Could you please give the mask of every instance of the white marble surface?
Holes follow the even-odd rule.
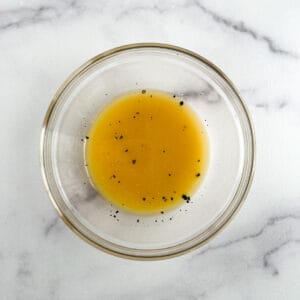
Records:
[[[0,140],[1,144],[0,179],[0,299],[226,299],[300,299],[300,86],[300,2],[295,0],[213,1],[191,0],[161,1],[157,0],[145,1],[47,0],[0,1]],[[86,244],[69,230],[58,217],[44,190],[40,174],[39,159],[39,141],[42,121],[50,100],[60,84],[75,68],[94,55],[118,45],[145,41],[172,43],[199,52],[223,69],[240,90],[252,113],[257,135],[257,165],[255,179],[247,201],[232,223],[216,238],[203,248],[178,258],[159,262],[144,262],[128,261],[107,255]]]

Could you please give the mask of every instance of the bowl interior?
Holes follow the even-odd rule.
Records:
[[[56,97],[56,101],[47,120],[43,142],[43,164],[46,181],[52,197],[61,213],[66,217],[73,227],[93,243],[117,253],[137,257],[159,257],[184,251],[203,242],[222,227],[240,204],[251,177],[253,157],[253,141],[251,125],[241,100],[228,81],[223,77],[208,63],[200,58],[176,48],[145,46],[140,47],[129,47],[96,57],[81,67],[63,87]],[[115,208],[100,195],[91,185],[85,166],[83,141],[92,123],[104,107],[118,96],[132,91],[143,89],[157,90],[177,95],[190,105],[205,125],[209,141],[209,163],[206,175],[200,187],[192,196],[192,201],[170,212],[160,215],[138,216],[121,210],[114,219]]]

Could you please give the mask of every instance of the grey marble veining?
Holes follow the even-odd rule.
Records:
[[[299,82],[300,74],[300,39],[298,34],[300,5],[297,1],[237,1],[174,0],[163,2],[158,0],[104,1],[89,0],[19,1],[3,1],[0,6],[0,98],[1,181],[0,222],[0,299],[6,299],[179,299],[300,299],[300,158],[300,118]],[[103,51],[119,45],[144,41],[170,43],[195,51],[212,61],[226,73],[239,90],[251,112],[256,132],[257,146],[256,173],[251,191],[241,210],[227,227],[204,247],[178,258],[157,262],[128,261],[105,254],[87,244],[72,233],[58,216],[47,196],[41,179],[39,161],[39,142],[42,120],[52,97],[63,80],[84,61]],[[217,99],[208,88],[195,91],[184,91],[186,98],[201,97],[217,106]]]
[[[229,240],[217,245],[213,246],[209,246],[204,249],[199,251],[192,259],[193,260],[196,256],[207,254],[205,253],[218,250],[222,250],[225,248],[229,248],[234,246],[237,244],[242,243],[248,240],[257,239],[261,239],[263,240],[274,234],[273,229],[276,226],[280,226],[280,230],[284,230],[284,228],[290,226],[290,221],[294,221],[296,226],[299,226],[300,220],[300,215],[294,214],[286,214],[288,215],[273,216],[267,220],[267,222],[259,229],[256,232],[248,234],[233,240]],[[275,265],[271,261],[271,257],[278,252],[284,247],[290,243],[298,244],[299,242],[300,235],[296,230],[295,233],[297,236],[296,238],[290,235],[290,234],[285,236],[284,241],[276,241],[276,245],[269,247],[271,248],[266,249],[262,256],[262,263],[263,267],[271,271],[272,275],[278,275],[279,272]]]
[[[240,33],[245,34],[250,37],[258,41],[266,44],[271,53],[287,56],[293,58],[298,58],[298,54],[293,53],[289,51],[278,46],[274,40],[268,36],[260,33],[247,25],[242,21],[234,21],[228,18],[223,17],[212,10],[203,5],[200,0],[193,0],[193,2],[196,6],[200,8],[202,12],[208,15],[216,22],[221,25]]]

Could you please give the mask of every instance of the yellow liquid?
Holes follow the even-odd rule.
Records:
[[[176,97],[161,92],[144,90],[124,95],[118,98],[101,112],[90,129],[86,145],[86,160],[89,174],[94,185],[105,198],[115,205],[133,213],[160,213],[174,208],[186,201],[192,200],[191,194],[202,180],[206,169],[208,160],[208,142],[204,127],[188,105]]]

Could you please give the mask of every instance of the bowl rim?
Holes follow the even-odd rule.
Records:
[[[239,92],[231,81],[220,68],[204,57],[194,52],[187,49],[169,44],[161,43],[135,43],[119,46],[103,52],[95,56],[84,63],[69,75],[65,81],[61,85],[55,94],[47,110],[43,121],[40,142],[40,162],[42,177],[46,191],[51,201],[59,216],[70,229],[78,236],[89,244],[106,253],[122,258],[134,260],[150,261],[166,259],[182,255],[198,248],[206,244],[224,229],[230,222],[239,210],[244,202],[249,192],[253,179],[255,169],[256,151],[256,143],[254,127],[249,111]],[[226,82],[237,97],[243,109],[249,126],[251,139],[251,150],[252,154],[249,169],[248,179],[238,201],[236,206],[219,227],[207,237],[203,240],[185,249],[173,253],[149,256],[147,255],[126,254],[115,250],[110,249],[93,240],[80,231],[64,213],[59,207],[51,190],[47,178],[45,164],[45,142],[46,131],[53,111],[63,92],[71,82],[83,72],[89,66],[98,61],[100,61],[114,54],[125,51],[140,48],[149,48],[171,50],[176,51],[189,56],[205,64],[215,72]],[[241,185],[241,180],[237,190],[238,191]],[[197,238],[198,235],[193,238]]]

